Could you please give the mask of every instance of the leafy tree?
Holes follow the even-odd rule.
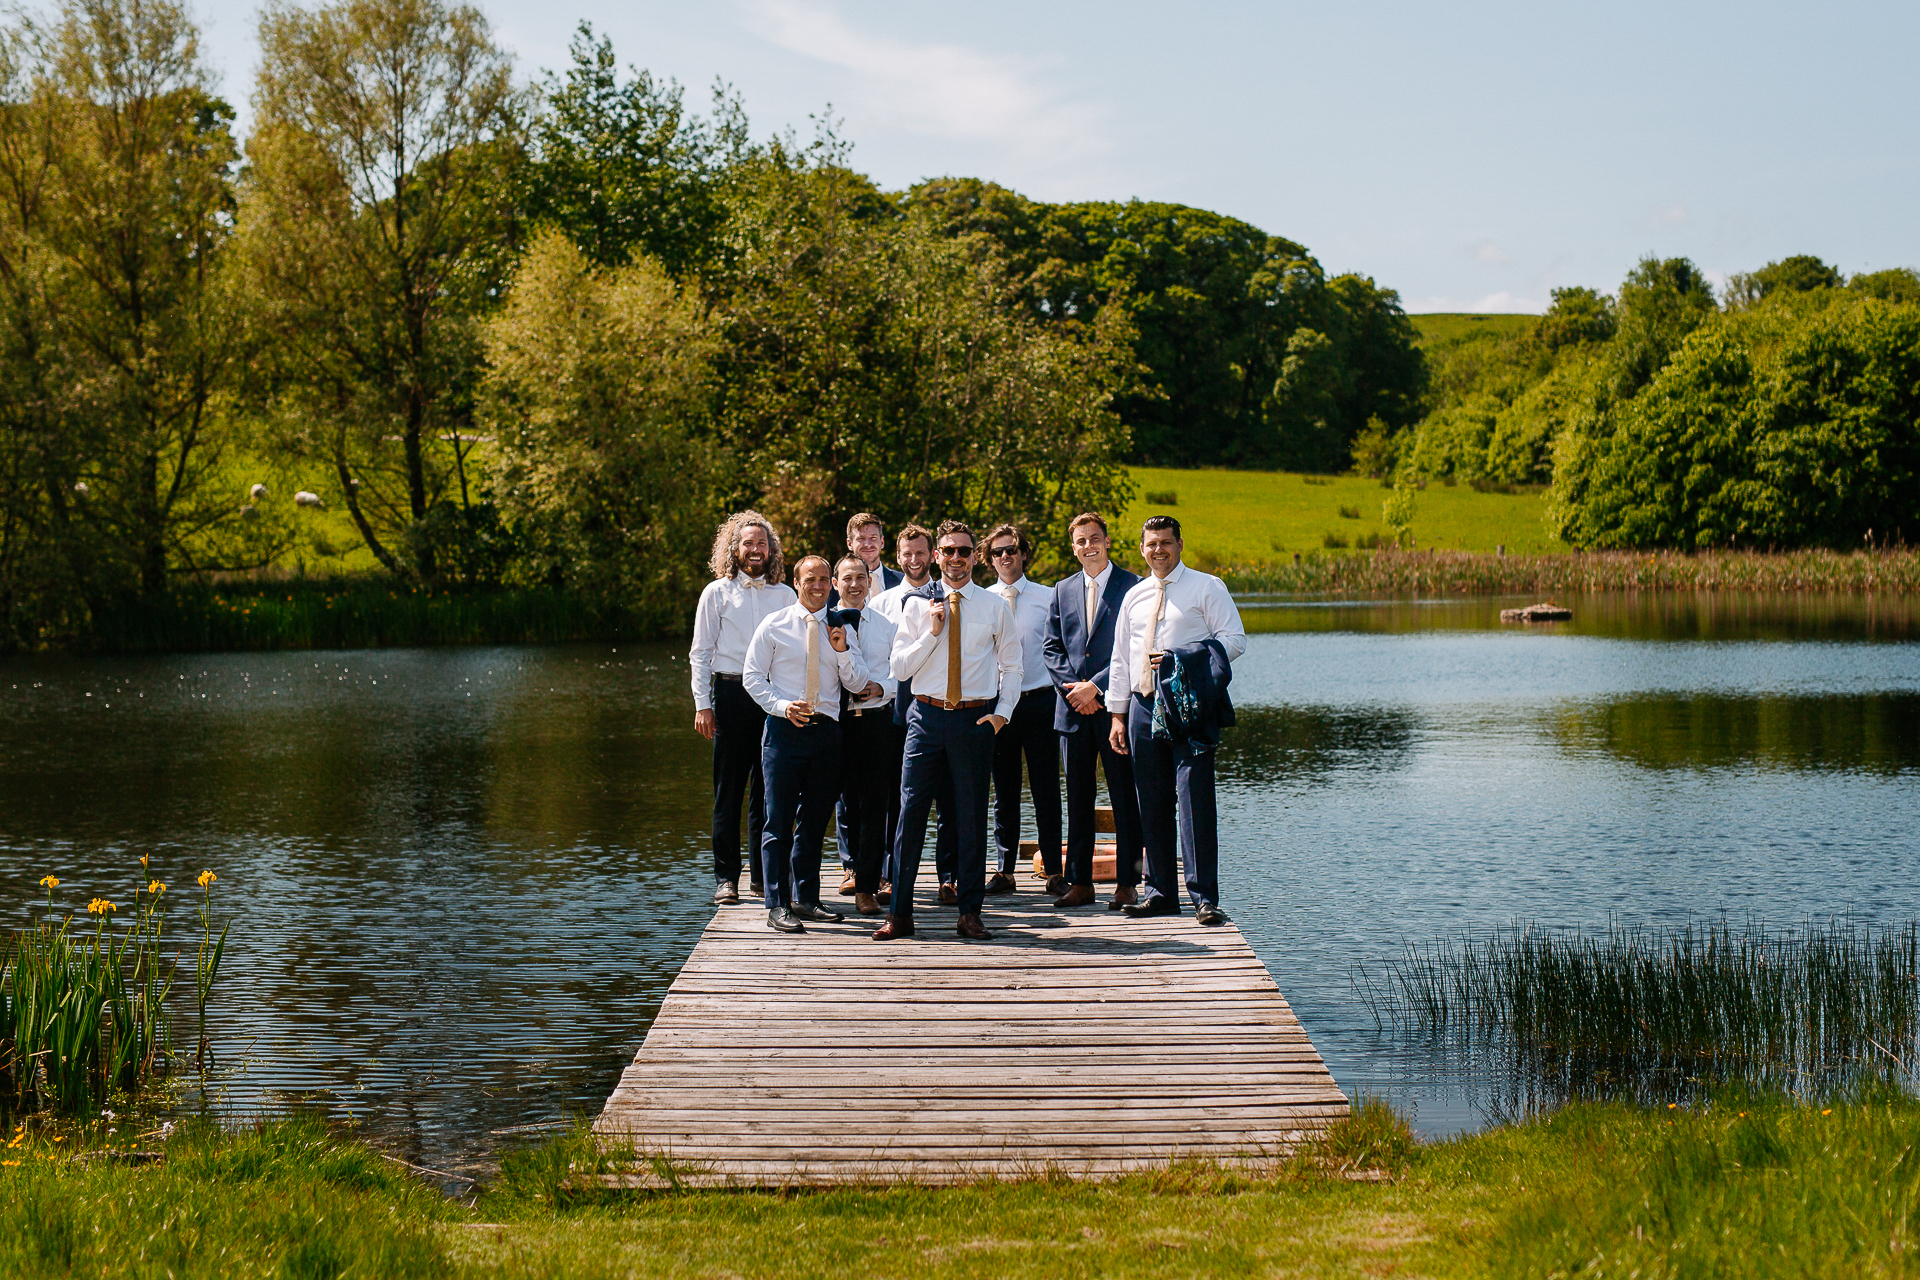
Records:
[[[659,262],[639,256],[618,267],[598,266],[566,237],[551,229],[537,237],[519,268],[501,311],[486,323],[484,337],[489,366],[484,397],[486,423],[500,442],[495,488],[504,510],[525,533],[528,546],[515,569],[521,579],[555,582],[671,626],[705,580],[699,569],[714,520],[715,444],[694,434],[707,406],[717,337],[704,309],[677,286]]]
[[[1649,383],[1688,334],[1716,312],[1712,286],[1689,259],[1647,257],[1628,274],[1619,291],[1617,332],[1608,350],[1613,370],[1612,393],[1616,399],[1628,399]]]
[[[907,519],[1019,520],[1044,540],[1063,540],[1065,522],[1080,509],[1120,506],[1129,491],[1122,464],[1127,436],[1111,405],[1131,370],[1131,332],[1119,308],[1072,326],[1053,326],[1031,309],[996,245],[981,236],[954,236],[927,209],[904,209],[844,165],[837,143],[826,136],[804,152],[779,143],[738,172],[728,250],[737,266],[727,279],[727,324],[718,427],[742,467],[738,496],[755,499],[798,546],[832,550],[846,512],[866,507],[894,524]]]
[[[1618,326],[1613,300],[1608,296],[1583,286],[1558,287],[1551,291],[1552,303],[1533,332],[1534,341],[1555,352],[1566,347],[1603,343],[1613,338]]]
[[[1750,306],[1770,296],[1841,287],[1846,282],[1841,272],[1813,255],[1796,255],[1770,263],[1752,273],[1736,273],[1728,282],[1728,305],[1736,307]]]
[[[480,11],[430,0],[340,0],[311,11],[278,1],[263,11],[255,130],[249,142],[250,176],[240,223],[252,282],[274,340],[262,393],[285,427],[286,446],[330,465],[346,508],[370,550],[391,572],[436,577],[435,545],[415,528],[456,481],[462,507],[470,503],[473,397],[481,366],[476,316],[498,296],[517,240],[512,181],[523,105],[512,86],[509,59],[494,44]]]
[[[1849,290],[1885,301],[1897,303],[1920,303],[1920,273],[1910,268],[1893,268],[1876,272],[1855,274],[1848,282]]]
[[[726,170],[747,152],[746,121],[740,103],[716,87],[714,119],[706,121],[687,114],[679,84],[657,82],[643,70],[620,82],[610,40],[595,40],[590,25],[582,22],[570,47],[572,65],[564,78],[549,76],[529,135],[533,159],[522,172],[523,206],[530,221],[559,227],[596,263],[615,266],[635,252],[656,258],[675,276],[712,267],[726,217],[723,189]]]
[[[1374,415],[1396,428],[1416,420],[1426,372],[1397,296],[1359,275],[1330,281],[1301,245],[1211,212],[1173,204],[1137,202],[1047,205],[976,179],[941,179],[913,188],[907,205],[930,210],[949,235],[980,237],[998,246],[1026,304],[1052,324],[1088,324],[1113,301],[1124,307],[1137,334],[1136,355],[1145,375],[1115,406],[1133,436],[1132,460],[1172,465],[1222,464],[1336,469],[1344,465],[1354,438]]]

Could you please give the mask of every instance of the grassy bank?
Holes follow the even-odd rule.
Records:
[[[1137,546],[1139,525],[1151,514],[1164,513],[1180,518],[1189,556],[1199,564],[1257,564],[1290,561],[1293,554],[1339,551],[1330,541],[1356,553],[1387,534],[1382,507],[1390,491],[1374,480],[1349,476],[1319,476],[1272,472],[1131,468],[1136,496],[1115,529],[1121,546]],[[1510,553],[1538,553],[1566,549],[1546,530],[1544,493],[1477,492],[1470,487],[1432,483],[1415,495],[1414,532],[1417,547],[1492,553],[1503,544]]]
[[[1729,1095],[1696,1110],[1582,1104],[1543,1120],[1431,1146],[1412,1147],[1376,1105],[1345,1133],[1341,1159],[1305,1159],[1258,1178],[1187,1166],[1097,1186],[1045,1180],[941,1189],[855,1189],[799,1194],[689,1193],[583,1199],[562,1189],[570,1166],[590,1158],[573,1138],[509,1159],[495,1187],[466,1201],[450,1202],[371,1149],[292,1120],[229,1136],[192,1131],[169,1140],[152,1163],[64,1153],[47,1136],[23,1137],[0,1161],[0,1269],[9,1274],[379,1276],[1238,1276],[1251,1274],[1496,1276],[1595,1275],[1863,1276],[1912,1274],[1915,1208],[1920,1206],[1920,1104],[1893,1095],[1806,1106]],[[1382,1169],[1389,1180],[1359,1183],[1337,1175],[1343,1163]]]
[[[1234,591],[1362,598],[1632,591],[1683,591],[1818,592],[1906,595],[1920,590],[1920,554],[1904,549],[1868,552],[1803,551],[1771,554],[1743,552],[1593,552],[1502,556],[1439,551],[1381,552],[1365,555],[1307,554],[1299,564],[1229,563],[1212,567]]]

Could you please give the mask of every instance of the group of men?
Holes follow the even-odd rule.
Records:
[[[958,935],[989,939],[980,916],[986,895],[1013,892],[1020,845],[1021,766],[1025,764],[1048,891],[1062,910],[1094,904],[1096,768],[1104,773],[1114,818],[1117,882],[1107,908],[1135,916],[1179,915],[1183,882],[1201,924],[1220,925],[1213,760],[1218,728],[1232,721],[1225,688],[1247,641],[1237,609],[1221,580],[1182,564],[1179,522],[1157,515],[1142,526],[1143,579],[1112,562],[1107,522],[1092,511],[1076,517],[1067,530],[1080,570],[1049,588],[1026,578],[1034,547],[1016,525],[997,525],[981,543],[965,522],[904,526],[895,537],[897,571],[880,563],[886,535],[879,517],[862,511],[847,522],[847,556],[800,558],[787,585],[779,535],[764,515],[744,510],[718,528],[689,653],[697,730],[713,742],[715,902],[737,903],[744,799],[753,894],[764,899],[769,927],[790,933],[845,918],[821,903],[822,843],[837,809],[843,884],[860,915],[887,916],[871,936],[881,942],[915,935],[914,895],[932,809],[941,812],[935,851],[939,904],[956,907]],[[1067,816],[1063,858],[1059,777],[1064,762]],[[974,581],[982,559],[996,579],[990,587]],[[987,872],[988,839],[998,860]]]

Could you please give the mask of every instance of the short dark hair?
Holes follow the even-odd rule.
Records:
[[[1150,517],[1143,523],[1142,530],[1143,540],[1146,533],[1153,531],[1171,530],[1177,540],[1182,539],[1180,522],[1176,518],[1166,515],[1155,515]]]
[[[909,523],[901,528],[896,536],[896,549],[907,542],[916,539],[926,539],[930,552],[934,544],[933,535],[925,528],[915,523]]]
[[[970,543],[977,547],[978,541],[970,527],[962,521],[955,519],[949,519],[944,521],[939,525],[934,543],[936,547],[939,541],[951,535],[963,534],[969,538]]]
[[[859,567],[863,573],[867,573],[870,578],[871,573],[864,561],[855,555],[849,554],[840,558],[833,566],[833,574],[836,578],[840,570],[849,564]]]
[[[1104,537],[1110,535],[1106,520],[1097,512],[1089,511],[1077,515],[1070,523],[1067,531],[1071,539],[1075,530],[1083,524],[1090,524],[1097,525]]]
[[[833,572],[832,564],[824,556],[809,554],[796,561],[792,569],[793,582],[797,585],[803,567],[812,562],[817,561],[828,567],[830,576]]]
[[[860,530],[869,524],[879,526],[884,540],[884,524],[877,515],[867,512],[860,512],[850,517],[847,526],[847,538],[850,543]]]

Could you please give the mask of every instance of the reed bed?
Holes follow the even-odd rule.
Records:
[[[1592,552],[1500,556],[1470,552],[1384,550],[1370,554],[1309,554],[1297,563],[1201,566],[1221,576],[1234,592],[1370,597],[1625,591],[1695,591],[1812,592],[1903,595],[1920,592],[1920,553],[1902,547],[1843,553],[1823,550],[1774,553],[1737,551],[1677,552]]]
[[[1610,927],[1603,933],[1525,926],[1414,947],[1386,965],[1378,978],[1356,969],[1355,985],[1380,1027],[1414,1038],[1452,1044],[1506,1079],[1508,1096],[1551,1104],[1572,1097],[1658,1097],[1732,1083],[1805,1094],[1868,1079],[1907,1083],[1920,1056],[1920,922],[1882,929],[1833,919],[1795,931],[1721,922],[1656,928]]]
[[[120,927],[121,905],[97,896],[88,902],[86,918],[55,918],[54,895],[60,881],[50,874],[40,881],[48,897],[40,919],[0,941],[0,1116],[38,1112],[67,1116],[95,1114],[117,1096],[136,1097],[174,1067],[169,999],[181,957],[166,958],[167,886],[155,879],[134,887]],[[197,1058],[204,1066],[208,1053],[204,1017],[227,941],[228,923],[215,932],[212,911],[212,871],[200,874],[202,938],[195,960],[194,998],[199,1020]]]

